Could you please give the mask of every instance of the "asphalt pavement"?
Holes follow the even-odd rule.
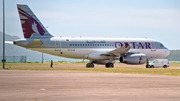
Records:
[[[33,71],[25,70],[27,71],[9,70],[0,70],[0,101],[180,101],[180,77],[172,76],[153,75],[135,74],[106,73],[85,72],[67,71]]]

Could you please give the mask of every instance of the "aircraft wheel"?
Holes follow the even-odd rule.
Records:
[[[86,66],[88,68],[94,68],[94,64],[92,63],[87,63]]]
[[[104,66],[107,68],[113,68],[114,66],[114,64],[112,63],[108,63]]]
[[[165,66],[164,64],[163,68],[167,68],[166,64]]]

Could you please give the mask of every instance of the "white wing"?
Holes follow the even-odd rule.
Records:
[[[127,46],[122,46],[122,47],[115,49],[106,53],[100,55],[112,55],[119,56],[128,52],[131,47],[132,46],[129,46],[125,47]]]

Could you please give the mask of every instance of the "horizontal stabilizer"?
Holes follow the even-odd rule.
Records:
[[[13,44],[13,41],[5,41],[5,43],[9,44]]]
[[[30,46],[38,46],[43,45],[43,43],[40,39],[36,39],[32,41],[27,45]]]

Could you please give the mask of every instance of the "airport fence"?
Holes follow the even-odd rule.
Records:
[[[17,62],[20,62],[25,63],[27,60],[27,56],[5,56],[6,62],[15,62],[13,63]],[[0,57],[1,61],[3,58],[1,55]]]

